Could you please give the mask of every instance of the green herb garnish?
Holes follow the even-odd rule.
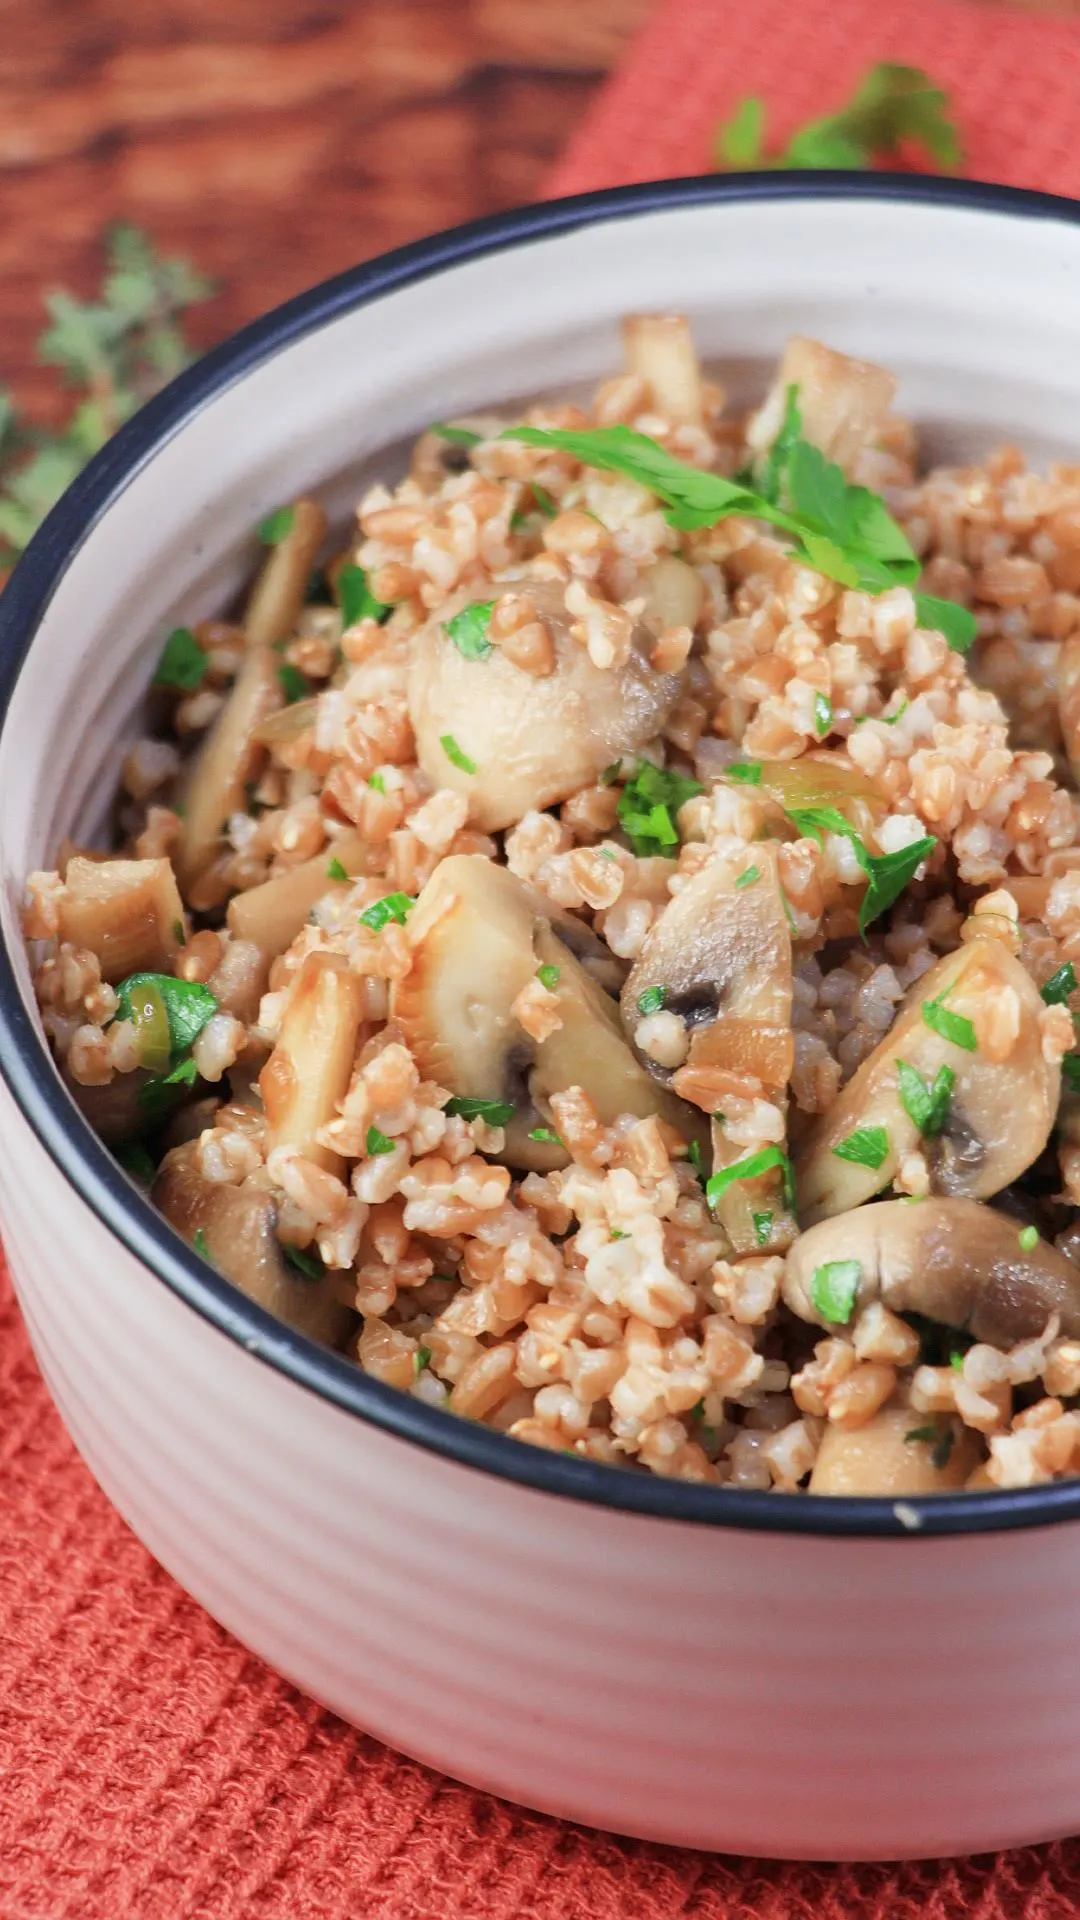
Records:
[[[140,1088],[137,1097],[137,1105],[151,1123],[171,1111],[182,1097],[182,1088],[194,1086],[199,1075],[193,1056],[189,1054],[167,1073],[151,1075]]]
[[[774,1215],[772,1211],[755,1211],[751,1210],[751,1217],[755,1239],[759,1246],[764,1246],[769,1243]]]
[[[707,1183],[706,1196],[710,1208],[714,1208],[727,1190],[734,1182],[754,1179],[777,1167],[782,1171],[785,1202],[792,1208],[795,1204],[795,1185],[794,1170],[788,1157],[778,1146],[768,1146],[739,1161],[723,1167],[714,1172]]]
[[[420,1344],[414,1354],[414,1371],[417,1376],[431,1365],[432,1353],[430,1348]]]
[[[1061,1063],[1062,1075],[1066,1087],[1070,1093],[1080,1093],[1080,1052],[1073,1052],[1064,1056]]]
[[[926,1082],[916,1069],[903,1060],[897,1060],[898,1084],[901,1104],[920,1134],[927,1138],[935,1137],[943,1131],[947,1123],[951,1096],[955,1082],[955,1073],[945,1064],[939,1068],[932,1083]]]
[[[649,1016],[662,1010],[665,1003],[667,991],[666,985],[657,983],[647,988],[638,996],[638,1008],[642,1015]]]
[[[702,1149],[699,1141],[693,1140],[688,1147],[687,1158],[702,1186],[706,1185]]]
[[[204,1260],[210,1261],[210,1253],[206,1235],[203,1229],[199,1228],[195,1232],[192,1243],[193,1250]]]
[[[546,1144],[551,1144],[561,1148],[564,1144],[558,1135],[551,1127],[540,1126],[529,1131],[528,1137],[532,1140]]]
[[[295,507],[290,504],[277,509],[259,522],[256,530],[258,539],[266,546],[275,546],[280,544],[292,529],[295,519]]]
[[[440,744],[448,760],[465,773],[471,775],[477,773],[477,765],[459,746],[452,735],[445,734],[440,737]]]
[[[379,931],[391,921],[402,925],[415,902],[414,898],[402,892],[395,892],[382,897],[358,915],[360,923],[375,931]]]
[[[735,890],[741,890],[757,881],[760,877],[760,869],[756,865],[752,865],[743,871],[735,880]]]
[[[924,836],[891,854],[871,855],[861,837],[836,807],[829,806],[784,809],[799,833],[820,840],[824,830],[842,835],[849,841],[868,882],[860,907],[859,930],[864,934],[871,923],[892,905],[913,877],[918,868],[938,844],[934,836]]]
[[[178,919],[173,922],[172,930],[174,937],[181,948],[187,946],[187,936],[183,921]]]
[[[831,1150],[833,1155],[844,1160],[876,1171],[882,1166],[891,1151],[888,1131],[883,1126],[871,1126],[855,1130]]]
[[[366,1152],[369,1157],[377,1157],[387,1155],[395,1150],[395,1141],[382,1132],[372,1124],[367,1130],[366,1139]]]
[[[129,976],[117,986],[117,1019],[131,1020],[134,1016],[133,998],[143,988],[151,987],[159,994],[167,1013],[171,1043],[174,1056],[189,1050],[195,1039],[218,1009],[218,1000],[208,987],[198,982],[181,980],[171,975],[151,972],[139,972]]]
[[[814,724],[816,736],[820,739],[826,736],[832,727],[833,717],[833,708],[831,700],[823,694],[817,693],[814,699]]]
[[[933,1422],[908,1430],[904,1435],[905,1443],[926,1442],[934,1442],[938,1436],[938,1427]]]
[[[336,586],[344,627],[348,628],[367,618],[383,623],[392,611],[392,606],[377,599],[371,592],[366,570],[358,564],[349,563],[341,567],[337,575]]]
[[[179,627],[170,632],[153,678],[152,685],[188,692],[196,690],[202,683],[209,665],[208,657],[189,628]]]
[[[618,819],[638,858],[667,853],[680,842],[675,816],[684,803],[705,790],[697,780],[645,761],[623,788],[618,801]]]
[[[492,1099],[463,1096],[454,1096],[447,1103],[445,1110],[447,1114],[459,1116],[467,1120],[479,1119],[489,1126],[501,1128],[509,1124],[515,1114],[513,1105]]]
[[[835,1324],[846,1324],[851,1320],[862,1270],[858,1260],[849,1259],[824,1263],[816,1268],[812,1277],[810,1292],[812,1304],[825,1320]]]
[[[1065,962],[1050,977],[1041,989],[1041,997],[1047,1005],[1065,1004],[1077,987],[1077,978],[1072,962]]]
[[[468,660],[479,661],[487,658],[494,651],[493,644],[487,637],[495,600],[472,602],[444,623],[444,630],[462,655]]]
[[[325,1271],[324,1263],[318,1253],[286,1243],[281,1243],[284,1257],[289,1264],[307,1279],[314,1280],[320,1279]]]
[[[599,776],[599,784],[604,787],[614,784],[618,779],[622,765],[622,759],[617,759],[602,770]]]
[[[931,1452],[931,1463],[935,1469],[941,1470],[947,1465],[955,1443],[955,1432],[951,1426],[946,1426],[936,1441]]]
[[[1018,1235],[1019,1247],[1026,1252],[1031,1252],[1038,1245],[1039,1237],[1037,1228],[1033,1225],[1028,1225],[1021,1229]]]
[[[922,1002],[922,1013],[925,1024],[947,1041],[971,1052],[977,1051],[977,1040],[974,1026],[971,1020],[948,1009],[942,1003],[951,986],[935,999]]]
[[[326,870],[328,879],[339,882],[346,882],[349,878],[348,872],[341,861],[337,856],[332,856]]]
[[[544,988],[549,991],[553,991],[558,984],[561,976],[561,969],[556,964],[546,964],[540,966],[536,971],[536,977]]]
[[[371,789],[381,793],[385,794],[386,790],[385,779],[381,772],[377,771],[369,777],[368,784]]]
[[[765,148],[765,107],[759,96],[744,97],[717,132],[714,157],[717,168],[761,169],[767,168],[865,170],[884,159],[898,159],[908,145],[921,147],[941,172],[959,167],[962,156],[958,129],[950,113],[948,95],[920,68],[883,61],[872,66],[859,83],[849,103],[837,112],[812,120],[793,135],[785,148],[769,156]]]
[[[308,683],[303,673],[291,663],[284,662],[277,667],[278,682],[288,704],[294,704],[306,698],[309,690]]]
[[[115,1156],[128,1175],[142,1186],[152,1185],[156,1172],[156,1164],[142,1142],[131,1140],[114,1147]]]
[[[779,504],[788,465],[793,449],[802,434],[802,418],[798,403],[798,389],[794,383],[786,388],[784,410],[780,426],[761,463],[757,478],[758,487],[763,496],[774,504]]]
[[[471,429],[442,422],[435,422],[429,430],[448,442],[469,447],[480,444],[483,438],[481,434]]]
[[[756,785],[761,784],[763,768],[761,760],[732,761],[723,771],[723,778],[737,784]]]

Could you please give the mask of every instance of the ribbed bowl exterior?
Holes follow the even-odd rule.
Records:
[[[339,1713],[434,1766],[535,1807],[632,1834],[749,1854],[869,1858],[979,1851],[1080,1829],[1080,1522],[1017,1532],[902,1538],[826,1538],[691,1524],[561,1497],[479,1471],[385,1431],[286,1375],[263,1339],[240,1344],[168,1286],[88,1202],[78,1122],[37,1117],[27,1083],[54,1073],[32,1030],[33,1002],[16,913],[23,879],[68,831],[103,819],[119,755],[167,627],[218,608],[249,566],[253,521],[299,489],[318,486],[332,508],[345,508],[376,453],[425,423],[527,390],[560,390],[610,367],[618,314],[661,304],[688,310],[704,343],[746,388],[795,324],[895,367],[935,454],[1002,434],[1074,458],[1080,406],[1080,238],[1066,219],[969,206],[838,197],[719,202],[573,219],[513,250],[456,246],[373,286],[321,296],[307,322],[271,322],[268,349],[243,344],[217,381],[155,425],[151,443],[117,442],[118,486],[63,542],[48,532],[4,598],[5,645],[19,648],[18,608],[32,606],[33,645],[13,687],[0,741],[0,902],[11,997],[0,1100],[0,1226],[36,1350],[64,1419],[99,1482],[162,1563],[247,1645]]]

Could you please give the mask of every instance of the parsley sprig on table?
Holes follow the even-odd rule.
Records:
[[[654,439],[625,425],[579,430],[513,426],[501,435],[535,447],[567,452],[586,465],[628,476],[660,498],[670,524],[685,531],[710,527],[731,514],[763,519],[791,537],[795,556],[811,568],[845,586],[877,594],[899,585],[914,589],[922,567],[907,538],[878,494],[847,481],[843,471],[815,446],[791,431],[789,419],[786,440],[764,481],[773,497],[758,485],[691,466],[672,455]],[[975,620],[969,610],[954,602],[915,591],[916,613],[921,626],[942,631],[952,649],[966,653],[976,634]]]
[[[10,396],[0,391],[0,565],[8,565],[25,548],[41,520],[90,458],[140,405],[185,366],[193,357],[182,328],[184,311],[209,297],[214,287],[182,260],[160,257],[147,237],[130,225],[116,225],[106,236],[107,268],[97,300],[83,302],[60,290],[45,296],[49,322],[38,343],[39,359],[60,369],[71,386],[80,391],[67,424],[58,433],[41,430],[20,419]]]
[[[744,97],[717,131],[713,161],[719,169],[768,169],[773,168],[867,170],[883,159],[895,160],[909,147],[919,147],[943,172],[957,168],[963,159],[958,129],[950,114],[948,97],[922,69],[892,62],[880,62],[871,67],[857,86],[849,102],[837,112],[817,118],[796,131],[785,147],[770,155],[765,148],[766,108],[759,96]]]

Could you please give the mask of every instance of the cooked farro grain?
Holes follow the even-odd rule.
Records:
[[[886,410],[892,381],[813,342],[793,341],[760,411],[740,420],[700,371],[685,321],[637,315],[624,328],[626,364],[585,406],[549,402],[515,425],[487,416],[464,433],[424,432],[403,480],[374,487],[309,585],[326,519],[297,501],[243,613],[194,628],[201,676],[123,762],[122,848],[109,856],[68,848],[29,881],[25,917],[43,1023],[69,1087],[106,1140],[153,1150],[155,1199],[175,1227],[237,1283],[402,1392],[535,1445],[661,1475],[788,1493],[1026,1486],[1080,1470],[1080,1137],[1080,800],[1080,466],[1030,473],[1013,447],[976,466],[919,473],[913,430]]]

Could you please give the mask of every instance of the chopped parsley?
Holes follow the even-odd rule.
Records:
[[[702,1151],[699,1141],[693,1139],[689,1146],[687,1156],[689,1162],[702,1186],[706,1185]]]
[[[771,1210],[759,1211],[751,1211],[751,1217],[755,1239],[759,1246],[764,1246],[768,1244],[770,1239],[774,1214]]]
[[[623,1230],[613,1226],[610,1230],[610,1237],[612,1241],[620,1241],[628,1237],[627,1233]]]
[[[436,422],[431,426],[430,431],[450,443],[470,447],[481,444],[483,436],[474,430],[442,422]]]
[[[341,610],[343,626],[349,628],[367,617],[382,623],[392,611],[391,606],[378,600],[371,591],[366,570],[360,565],[349,563],[341,567],[337,575],[336,586]]]
[[[960,1350],[953,1350],[949,1355],[949,1364],[952,1369],[959,1372],[963,1371],[965,1356],[964,1352]]]
[[[878,594],[900,584],[914,590],[922,567],[904,532],[879,496],[864,487],[848,483],[841,469],[808,441],[797,437],[785,452],[785,503],[782,507],[750,484],[685,464],[648,436],[621,424],[593,429],[564,430],[522,426],[507,428],[501,437],[567,452],[588,466],[629,476],[661,499],[671,523],[683,531],[712,526],[728,515],[739,514],[766,520],[790,537],[796,559],[841,584]],[[918,624],[940,631],[954,650],[967,652],[977,632],[973,614],[959,604],[914,591]]]
[[[471,775],[477,773],[477,765],[460,747],[452,735],[445,734],[440,737],[440,744],[448,760],[465,773]]]
[[[193,1086],[198,1078],[197,1068],[193,1056],[189,1054],[166,1074],[153,1074],[142,1084],[137,1096],[137,1104],[151,1122],[170,1112],[182,1096],[180,1089]]]
[[[313,1280],[321,1278],[325,1270],[324,1264],[318,1253],[286,1243],[282,1243],[282,1251],[285,1259],[293,1268],[306,1278]]]
[[[536,971],[536,977],[544,988],[549,991],[553,991],[558,984],[561,976],[561,969],[556,964],[543,964]]]
[[[445,631],[464,658],[473,661],[485,660],[494,650],[493,644],[487,636],[496,601],[474,601],[463,608],[443,625]]]
[[[350,879],[347,871],[340,859],[336,856],[332,856],[326,870],[328,878],[334,881],[344,882]]]
[[[528,489],[532,497],[531,507],[523,503],[513,514],[510,521],[510,531],[520,531],[534,515],[539,515],[545,519],[553,519],[560,510],[558,504],[547,490],[537,482],[531,482]]]
[[[614,784],[618,779],[622,766],[621,758],[611,763],[603,769],[599,776],[599,784],[604,787]]]
[[[179,946],[183,947],[187,945],[187,936],[183,921],[178,919],[173,922],[172,928],[173,934]]]
[[[1061,1063],[1062,1077],[1069,1092],[1080,1093],[1080,1052],[1073,1052],[1064,1056]]]
[[[924,1137],[931,1138],[941,1133],[947,1124],[951,1097],[955,1082],[955,1073],[945,1064],[939,1068],[932,1083],[925,1081],[915,1068],[903,1060],[897,1060],[897,1069],[899,1093],[902,1106],[914,1125]]]
[[[209,665],[208,657],[190,629],[185,626],[174,629],[168,637],[153,678],[153,685],[188,692],[196,690],[202,683]]]
[[[871,923],[890,907],[903,891],[919,867],[937,845],[936,837],[927,835],[894,852],[881,855],[870,855],[862,838],[836,807],[826,806],[784,809],[799,833],[821,842],[821,834],[826,831],[841,835],[849,841],[868,882],[860,908],[859,929],[863,935]]]
[[[893,714],[880,716],[883,725],[894,726],[906,712],[911,705],[909,697],[905,694],[899,706]]]
[[[1032,1252],[1039,1243],[1039,1236],[1037,1228],[1033,1225],[1029,1225],[1022,1228],[1018,1235],[1019,1247],[1025,1252]]]
[[[760,868],[752,864],[737,877],[734,884],[737,890],[741,890],[751,885],[760,878]]]
[[[925,1024],[947,1041],[971,1052],[977,1051],[977,1041],[974,1025],[967,1017],[956,1013],[942,1005],[946,992],[951,991],[951,986],[935,999],[922,1002],[922,1013]]]
[[[194,1234],[192,1244],[194,1251],[203,1259],[209,1261],[211,1257],[206,1235],[203,1229],[199,1227]]]
[[[779,1147],[772,1145],[714,1172],[707,1183],[706,1196],[710,1208],[714,1208],[733,1182],[755,1179],[777,1167],[782,1173],[785,1202],[792,1208],[795,1204],[795,1185],[794,1170],[790,1159]]]
[[[855,1130],[837,1145],[832,1148],[833,1155],[844,1160],[876,1171],[882,1166],[891,1151],[888,1131],[883,1126],[871,1126]]]
[[[1077,978],[1072,962],[1066,962],[1050,976],[1041,989],[1041,997],[1047,1005],[1065,1004],[1077,987]]]
[[[371,789],[380,793],[385,794],[386,788],[384,775],[381,772],[377,771],[370,776],[368,781],[368,785]]]
[[[461,1117],[467,1120],[479,1119],[493,1127],[504,1127],[513,1119],[514,1105],[492,1099],[467,1096],[454,1096],[448,1102],[445,1109],[447,1114]]]
[[[696,780],[645,761],[623,788],[618,800],[618,819],[638,858],[667,854],[680,843],[675,816],[686,801],[704,792],[702,784]]]
[[[432,1350],[424,1345],[419,1345],[414,1354],[414,1371],[417,1376],[430,1366],[432,1358]]]
[[[302,672],[291,663],[285,662],[278,666],[277,671],[278,682],[287,704],[294,704],[306,698],[309,690],[308,681]]]
[[[541,1143],[562,1147],[563,1143],[558,1135],[552,1128],[545,1126],[540,1126],[529,1131],[528,1137],[532,1140]]]
[[[167,1014],[174,1066],[176,1056],[187,1052],[199,1034],[219,1008],[217,998],[204,983],[179,979],[171,975],[149,972],[138,972],[130,975],[117,986],[117,1019],[130,1020],[135,1016],[135,999],[141,989],[152,988],[158,994]]]
[[[926,1442],[934,1442],[938,1436],[938,1429],[935,1423],[931,1422],[908,1430],[904,1435],[905,1443]]]
[[[638,1008],[642,1015],[649,1016],[663,1010],[667,993],[666,985],[659,983],[646,988],[638,997]]]
[[[141,1185],[149,1186],[153,1182],[156,1172],[155,1162],[143,1144],[135,1139],[118,1145],[114,1150],[116,1158],[129,1176]]]
[[[787,467],[794,447],[802,433],[802,418],[798,402],[798,386],[794,383],[787,385],[781,424],[761,463],[757,477],[759,489],[764,497],[774,504],[779,504]]]
[[[759,785],[762,779],[763,767],[761,760],[748,759],[729,763],[724,770],[724,778],[737,784]]]
[[[858,1260],[848,1259],[824,1263],[814,1270],[810,1290],[812,1304],[825,1320],[835,1324],[847,1324],[852,1318],[862,1266]]]
[[[395,1142],[372,1124],[367,1130],[366,1139],[366,1152],[369,1157],[377,1157],[392,1153],[395,1149]]]
[[[820,692],[815,695],[813,706],[814,716],[814,727],[816,735],[820,739],[827,735],[832,726],[833,718],[833,708],[831,700]]]
[[[280,544],[292,529],[295,518],[295,507],[290,504],[277,509],[259,522],[256,530],[258,539],[266,546],[275,546]]]
[[[935,1469],[941,1470],[946,1466],[951,1456],[955,1442],[955,1432],[951,1426],[946,1426],[940,1434],[931,1450],[931,1463]]]
[[[414,898],[402,892],[395,892],[382,897],[358,915],[360,923],[375,931],[379,931],[391,921],[402,925],[415,902]]]

